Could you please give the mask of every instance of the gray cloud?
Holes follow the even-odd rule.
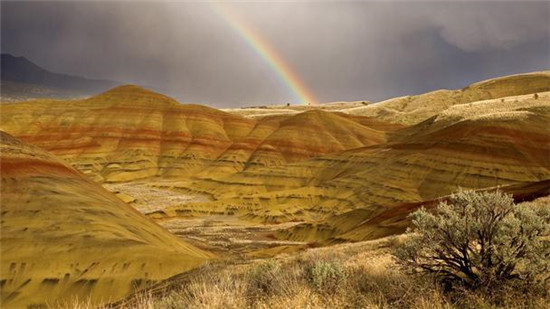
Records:
[[[484,78],[549,68],[550,19],[548,2],[283,2],[260,3],[230,3],[230,7],[252,28],[268,41],[317,97],[321,101],[350,100],[377,100],[399,95],[419,93],[440,88],[456,88]],[[52,71],[123,81],[152,86],[176,97],[182,101],[204,103],[219,107],[294,102],[298,99],[266,62],[231,28],[227,20],[214,11],[211,4],[191,2],[8,2],[2,1],[2,51],[24,56]]]
[[[471,9],[469,5],[453,3],[441,10],[433,16],[435,24],[440,27],[440,34],[447,42],[466,51],[473,51],[509,48],[527,42],[543,38],[549,34],[549,3],[528,3],[517,1],[504,4],[487,2],[474,5],[477,9]]]

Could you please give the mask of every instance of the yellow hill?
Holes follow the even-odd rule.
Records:
[[[532,73],[521,74],[497,78],[475,83],[469,86],[459,90],[439,90],[415,96],[408,96],[390,99],[385,101],[370,105],[346,109],[342,111],[348,113],[355,115],[360,115],[372,117],[382,120],[408,125],[415,124],[435,115],[454,105],[462,104],[484,100],[544,92],[550,91],[550,71],[544,71]]]
[[[37,145],[64,159],[96,181],[118,182],[150,177],[190,177],[200,173],[217,175],[238,172],[246,167],[284,164],[342,150],[379,143],[385,140],[385,126],[371,127],[364,117],[357,117],[314,110],[297,115],[282,115],[254,120],[198,105],[180,104],[168,97],[136,86],[121,86],[89,99],[67,101],[39,100],[1,106],[1,129],[32,144]]]
[[[239,173],[215,179],[206,178],[180,184],[187,189],[211,193],[215,200],[211,202],[191,203],[182,206],[165,209],[164,215],[173,216],[183,209],[193,212],[235,213],[246,218],[268,222],[280,222],[296,220],[315,221],[359,208],[363,210],[365,220],[400,204],[428,201],[454,192],[460,188],[471,189],[489,188],[501,185],[532,184],[550,179],[550,92],[539,94],[536,100],[533,95],[516,96],[503,101],[499,99],[454,106],[439,115],[413,126],[394,131],[385,143],[362,147],[279,166],[245,170]]]
[[[181,241],[127,205],[110,193],[58,159],[36,147],[24,143],[0,131],[0,154],[2,222],[1,227],[1,300],[3,308],[21,308],[32,305],[51,304],[64,299],[90,296],[94,303],[120,298],[137,289],[197,266],[211,255]]]
[[[170,207],[155,205],[150,215],[157,219],[177,216],[230,215],[257,222],[273,222],[304,221],[323,233],[323,239],[340,236],[328,226],[332,226],[331,218],[349,218],[345,231],[361,224],[348,217],[338,217],[358,210],[362,222],[366,222],[401,205],[427,202],[451,193],[460,188],[483,189],[503,185],[530,185],[550,179],[550,111],[549,72],[538,72],[484,81],[456,91],[443,90],[409,98],[399,98],[375,104],[335,103],[324,109],[316,107],[283,108],[293,112],[265,115],[253,119],[202,106],[180,104],[165,96],[134,86],[123,86],[86,100],[72,101],[36,101],[1,106],[1,125],[6,131],[55,153],[97,181],[124,182],[139,179],[185,197],[170,203]],[[131,192],[120,192],[127,201],[134,201]],[[385,233],[369,234],[365,234],[377,238]],[[346,239],[361,238],[357,235]]]

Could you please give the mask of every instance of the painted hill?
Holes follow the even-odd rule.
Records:
[[[93,302],[113,300],[126,295],[135,289],[195,267],[208,258],[208,254],[181,241],[118,199],[114,195],[88,179],[62,161],[36,147],[24,143],[0,131],[1,175],[2,182],[1,191],[2,219],[1,226],[1,300],[3,308],[21,308],[33,305],[38,306],[70,298],[91,296]]]
[[[248,217],[258,216],[260,220],[280,222],[295,220],[313,220],[323,215],[335,215],[358,208],[365,208],[372,215],[393,205],[431,200],[454,192],[459,188],[479,189],[503,185],[534,183],[550,179],[550,132],[547,127],[550,122],[550,92],[539,93],[536,100],[532,94],[453,106],[445,111],[416,125],[393,131],[386,143],[353,149],[278,166],[249,170],[219,178],[204,178],[180,185],[188,189],[210,193],[215,198],[214,202],[190,204],[165,210],[169,215],[175,215],[183,208],[200,212],[208,209],[222,213],[235,212]]]
[[[88,96],[108,89],[119,85],[120,83],[112,81],[90,79],[76,76],[54,73],[43,68],[30,61],[24,57],[18,57],[8,54],[1,54],[0,67],[2,100],[21,100],[31,98],[47,97],[54,98],[66,98]]]
[[[372,117],[382,121],[407,125],[413,125],[437,114],[454,105],[458,105],[477,101],[550,91],[550,70],[502,77],[474,83],[460,90],[450,90],[442,89],[419,95],[394,98],[380,102],[374,103],[366,101],[324,103],[316,106],[286,106],[280,105],[227,109],[225,111],[251,118],[257,118],[267,116],[296,114],[304,111],[318,109],[327,111],[342,112],[346,114]]]
[[[390,99],[385,101],[370,105],[350,108],[342,111],[355,115],[360,115],[374,117],[378,119],[408,125],[415,124],[435,115],[454,105],[458,105],[477,101],[550,91],[550,71],[538,72],[508,76],[488,80],[475,83],[459,90],[439,90],[415,96],[408,96]]]
[[[1,106],[1,129],[32,144],[37,145],[66,160],[78,169],[98,181],[119,182],[154,176],[165,177],[185,177],[214,174],[218,175],[266,166],[280,165],[338,151],[377,144],[386,141],[386,130],[393,130],[399,127],[366,118],[314,110],[296,115],[265,117],[257,121],[203,106],[180,104],[168,97],[136,86],[121,86],[89,99],[68,101],[39,100]]]
[[[324,188],[346,187],[353,190],[352,196],[361,207],[331,216],[313,224],[303,224],[281,234],[282,238],[296,240],[315,239],[357,241],[403,232],[407,226],[406,216],[417,207],[436,204],[437,200],[460,189],[476,189],[493,190],[498,187],[513,194],[519,201],[550,194],[550,92],[539,94],[536,100],[533,95],[519,96],[502,100],[490,100],[454,106],[444,112],[417,125],[402,130],[387,146],[377,149],[354,149],[338,157],[339,161],[325,169],[322,173],[338,176],[320,185]]]
[[[365,106],[347,108],[345,103],[334,104],[338,109],[305,108],[301,111],[265,114],[260,117],[245,117],[233,111],[229,113],[202,106],[180,104],[168,97],[134,86],[122,86],[86,100],[62,101],[42,100],[1,106],[1,127],[9,133],[54,153],[99,182],[126,182],[141,179],[149,185],[192,197],[189,202],[157,207],[149,215],[155,218],[201,216],[207,214],[239,216],[243,220],[272,223],[303,221],[302,232],[290,231],[276,236],[300,240],[363,239],[383,236],[399,229],[381,229],[369,232],[366,223],[384,214],[404,214],[403,205],[420,205],[456,191],[460,187],[467,189],[485,189],[497,186],[534,186],[550,179],[550,111],[549,72],[539,72],[484,81],[456,91],[443,90],[415,97],[405,105],[398,103],[402,98]],[[343,235],[361,226],[352,237]]]

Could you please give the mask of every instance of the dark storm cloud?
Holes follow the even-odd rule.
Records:
[[[550,4],[546,2],[386,2],[323,2],[231,3],[231,8],[259,33],[269,41],[320,101],[351,100],[378,100],[398,95],[413,94],[441,88],[458,88],[478,80],[502,75],[549,69]],[[116,80],[151,86],[173,95],[182,101],[204,103],[222,107],[286,102],[295,100],[293,94],[268,65],[246,43],[209,4],[194,2],[102,2],[6,2],[2,1],[2,51],[26,57],[49,70],[97,78]]]

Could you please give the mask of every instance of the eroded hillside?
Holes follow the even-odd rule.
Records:
[[[536,100],[533,95],[527,95],[456,106],[417,125],[405,128],[395,133],[386,144],[359,148],[281,166],[245,171],[219,179],[200,179],[184,186],[190,190],[201,190],[213,194],[215,200],[207,203],[190,203],[180,207],[171,207],[163,212],[175,217],[182,210],[215,210],[222,213],[235,212],[250,218],[256,216],[265,221],[315,220],[321,215],[334,215],[358,208],[373,216],[377,213],[395,205],[433,200],[461,189],[478,189],[515,184],[530,184],[550,179],[550,100],[549,93],[541,93]]]
[[[2,212],[1,233],[1,305],[11,308],[24,308],[31,305],[43,306],[47,303],[54,306],[56,301],[90,297],[93,303],[120,298],[137,289],[197,266],[213,255],[185,243],[118,199],[99,185],[91,181],[59,159],[34,146],[22,142],[0,131],[1,141],[0,145],[1,197]]]
[[[544,194],[550,176],[550,111],[549,72],[538,72],[483,81],[460,90],[444,90],[407,98],[401,98],[373,104],[359,102],[331,104],[322,109],[309,106],[261,108],[260,113],[234,110],[230,113],[198,105],[183,105],[165,96],[134,86],[119,87],[89,99],[72,101],[35,101],[2,106],[2,129],[58,155],[95,180],[103,183],[123,199],[175,232],[177,224],[190,224],[179,220],[213,216],[260,224],[296,223],[284,230],[273,231],[272,238],[304,242],[370,239],[402,231],[406,225],[405,215],[416,207],[462,189],[486,189],[510,185],[519,193]]]
[[[260,120],[254,120],[198,105],[182,105],[170,98],[135,86],[122,86],[89,99],[69,101],[41,100],[1,106],[1,125],[2,129],[30,143],[37,145],[69,162],[74,166],[97,181],[116,182],[127,181],[154,176],[183,178],[198,175],[217,175],[238,172],[246,169],[290,163],[329,153],[386,142],[386,130],[394,130],[397,126],[365,118],[314,110],[295,115],[266,117]]]

